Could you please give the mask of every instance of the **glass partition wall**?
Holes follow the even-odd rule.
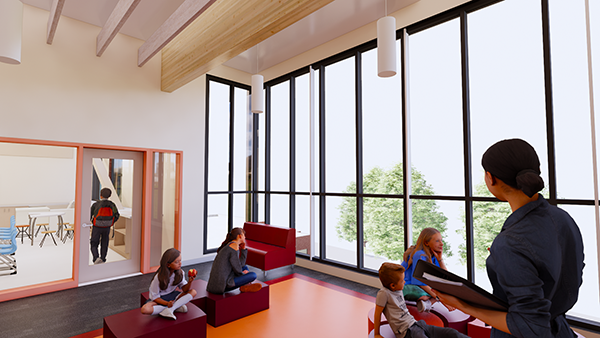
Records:
[[[597,79],[599,63],[590,74],[586,41],[586,28],[593,32],[600,26],[600,5],[590,0],[591,29],[585,25],[585,0],[566,2],[558,0],[483,0],[471,2],[397,31],[399,75],[385,79],[376,77],[376,41],[371,41],[265,83],[267,112],[253,117],[254,133],[247,138],[254,153],[252,190],[253,198],[251,220],[297,229],[297,256],[373,275],[383,261],[401,261],[404,249],[415,241],[423,227],[434,227],[442,232],[449,269],[491,291],[485,267],[489,247],[511,211],[508,205],[492,197],[485,185],[480,161],[485,149],[499,140],[518,137],[531,142],[540,157],[542,176],[547,186],[542,192],[549,202],[568,211],[577,222],[584,237],[586,264],[579,302],[567,315],[573,324],[594,329],[600,328],[600,299],[598,277],[597,210],[594,206],[594,181],[592,132],[600,129],[591,123],[590,106],[591,79]],[[600,40],[592,35],[590,51],[600,51]]]
[[[74,227],[75,195],[77,160],[77,147],[49,146],[0,142],[0,209],[0,228],[10,228],[10,219],[14,216],[19,233],[17,239],[17,248],[13,257],[16,258],[16,274],[12,274],[4,258],[0,262],[0,290],[4,290],[73,278],[73,237],[65,229]],[[32,230],[30,226],[34,218],[36,222]]]

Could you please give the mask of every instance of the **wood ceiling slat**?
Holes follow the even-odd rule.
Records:
[[[47,44],[52,44],[56,31],[57,27],[64,5],[65,0],[53,0],[53,1],[47,26]]]
[[[234,57],[333,1],[334,0],[255,0],[232,1],[218,0],[166,46],[162,49],[162,68],[161,89],[170,93],[209,71],[215,67]]]
[[[97,56],[101,56],[111,42],[133,12],[141,0],[120,0],[117,4],[101,30],[97,38]]]

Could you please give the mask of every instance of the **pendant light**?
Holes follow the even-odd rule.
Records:
[[[0,0],[0,62],[11,64],[21,64],[21,43],[23,14],[23,3],[19,0]]]
[[[394,16],[387,16],[387,0],[385,0],[385,16],[377,21],[377,38],[378,60],[378,77],[390,77],[396,75],[397,71],[396,44],[396,21]]]
[[[261,74],[252,75],[251,86],[251,109],[252,113],[263,113],[264,109],[264,97],[263,99],[264,78]],[[256,47],[256,73],[258,73],[258,44]]]

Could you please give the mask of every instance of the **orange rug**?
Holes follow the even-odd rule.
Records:
[[[367,335],[367,313],[374,305],[374,298],[301,275],[294,274],[277,280],[269,281],[270,287],[270,308],[266,310],[215,328],[207,324],[207,338],[214,338],[276,338],[284,337],[288,338],[321,337],[354,337]],[[85,337],[96,338],[101,337],[102,329],[87,333]]]

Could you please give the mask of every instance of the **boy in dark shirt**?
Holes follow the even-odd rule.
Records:
[[[94,264],[100,264],[106,262],[106,257],[108,250],[110,230],[111,226],[118,220],[120,215],[116,206],[112,201],[108,200],[112,193],[109,188],[103,188],[101,191],[101,200],[93,204],[91,208],[91,221],[93,225],[91,238],[90,241],[90,246]],[[100,256],[98,253],[98,245],[101,244]]]

